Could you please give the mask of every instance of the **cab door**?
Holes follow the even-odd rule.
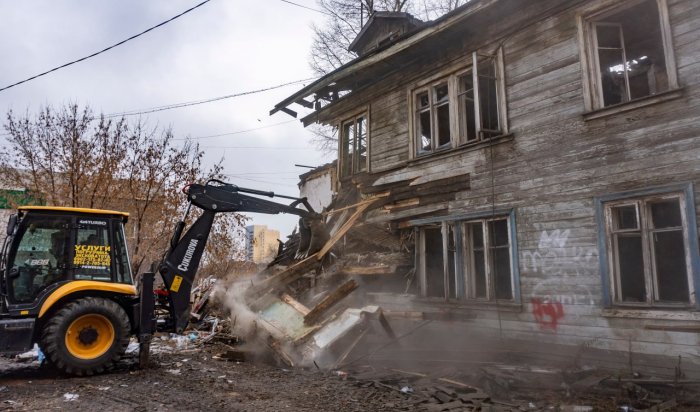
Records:
[[[55,215],[28,214],[22,220],[13,242],[10,254],[8,257],[6,277],[9,304],[28,304],[33,302],[48,288],[57,283],[70,278],[71,234],[71,216]]]

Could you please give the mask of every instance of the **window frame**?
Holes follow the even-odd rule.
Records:
[[[587,112],[592,112],[627,106],[632,106],[637,102],[666,94],[679,89],[677,70],[672,33],[669,16],[667,0],[653,0],[657,5],[659,16],[659,25],[668,81],[668,90],[654,93],[638,98],[632,99],[629,90],[629,82],[626,71],[625,75],[628,100],[620,103],[605,106],[601,77],[598,48],[596,25],[601,23],[599,20],[611,15],[628,9],[649,0],[637,0],[626,2],[622,5],[614,0],[608,0],[601,4],[585,8],[577,16],[577,21],[579,48],[582,71],[584,105]],[[625,50],[624,42],[621,46],[623,51]]]
[[[414,227],[416,242],[416,268],[419,281],[420,296],[425,299],[438,300],[448,302],[463,302],[479,304],[521,304],[520,287],[519,255],[517,244],[516,217],[514,209],[510,209],[443,217],[419,219],[410,221],[409,224]],[[473,264],[468,256],[468,244],[464,228],[470,223],[481,222],[483,226],[488,227],[488,222],[503,220],[507,221],[508,245],[510,261],[511,299],[496,299],[492,281],[488,289],[486,298],[476,298],[470,285],[473,279],[467,267]],[[427,285],[424,230],[437,228],[441,227],[442,239],[444,297],[431,297],[427,295]],[[454,253],[455,297],[450,297],[453,293],[449,290],[450,280],[450,273],[448,253],[448,240],[449,227],[452,227],[454,237],[455,255]],[[487,265],[491,265],[488,251],[484,257]],[[494,273],[487,270],[487,279],[493,279]]]
[[[338,174],[339,179],[344,179],[360,173],[370,172],[370,127],[369,106],[351,116],[349,116],[339,123],[338,130],[339,141],[338,150],[338,157],[339,161]],[[365,131],[365,162],[362,168],[359,160],[359,156],[354,156],[350,165],[347,164],[349,153],[346,153],[345,144],[346,135],[345,134],[346,125],[353,123],[353,141],[349,143],[352,147],[352,154],[357,153],[357,144],[358,140],[357,129],[358,119],[364,119]]]
[[[596,215],[598,234],[599,264],[602,282],[603,302],[606,308],[644,308],[652,310],[685,309],[692,307],[700,309],[700,300],[695,297],[696,290],[700,285],[700,252],[698,248],[698,231],[696,219],[694,193],[692,183],[683,184],[618,193],[595,198]],[[688,283],[688,303],[657,302],[658,290],[654,273],[653,249],[647,236],[655,230],[643,222],[650,218],[647,203],[665,199],[678,199],[681,213],[683,238],[686,246],[685,255]],[[616,270],[616,258],[614,254],[611,209],[615,207],[635,204],[645,206],[636,208],[642,239],[646,296],[645,302],[623,302],[619,300],[620,280]]]
[[[497,301],[509,302],[514,299],[496,299],[495,278],[495,271],[493,267],[493,261],[495,250],[504,247],[501,245],[494,245],[490,228],[489,230],[490,223],[498,221],[505,221],[508,235],[508,243],[507,247],[511,262],[513,258],[511,230],[511,223],[507,216],[502,215],[479,219],[462,221],[460,222],[463,240],[462,241],[464,258],[462,263],[464,267],[464,272],[465,292],[467,299],[478,301]],[[480,297],[476,296],[476,274],[472,273],[475,261],[471,260],[473,249],[472,241],[467,230],[465,229],[468,224],[481,224],[483,243],[482,248],[484,262],[485,278],[485,297]],[[510,289],[512,294],[514,289],[513,278],[513,270],[511,264]]]
[[[509,134],[505,85],[505,76],[503,47],[498,46],[492,53],[481,51],[475,51],[468,54],[459,67],[423,80],[408,88],[409,114],[409,159],[418,159],[445,152],[459,147],[475,145],[505,135]],[[488,130],[482,129],[482,110],[481,106],[479,64],[485,58],[492,58],[494,66],[497,119],[501,130]],[[434,102],[433,89],[445,83],[448,88],[449,118],[450,142],[441,146],[436,145],[439,141],[436,106]],[[466,135],[467,125],[462,125],[463,117],[461,112],[461,97],[465,92],[460,91],[461,87],[460,80],[466,73],[472,77],[472,84],[474,108],[473,112],[476,138],[468,139]],[[429,101],[428,108],[430,112],[431,128],[431,150],[422,150],[420,115],[422,109],[419,105],[419,95],[428,94]]]

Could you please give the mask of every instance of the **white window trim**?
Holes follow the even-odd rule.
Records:
[[[491,231],[487,229],[490,222],[501,220],[505,220],[507,225],[506,228],[508,235],[508,252],[512,261],[513,251],[513,240],[511,237],[511,223],[508,216],[497,216],[490,218],[468,220],[457,222],[462,225],[463,249],[465,253],[462,264],[465,266],[464,276],[464,280],[466,288],[466,298],[470,300],[489,302],[499,301],[510,302],[514,299],[497,299],[495,287],[493,280],[495,275],[491,257],[494,247],[492,244]],[[471,259],[472,256],[471,241],[465,227],[471,223],[480,223],[482,227],[483,240],[484,244],[484,263],[486,278],[486,297],[476,297],[476,278],[472,272],[475,264]],[[512,295],[515,289],[513,272],[511,267],[510,286]]]
[[[477,66],[473,63],[478,61],[478,57],[491,57],[495,58],[496,74],[496,89],[498,101],[497,108],[501,135],[507,135],[509,132],[505,83],[504,52],[502,47],[498,47],[491,54],[483,51],[474,51],[461,63],[459,68],[450,70],[445,73],[441,73],[422,80],[408,88],[407,95],[409,118],[408,136],[409,140],[409,160],[427,157],[462,146],[473,145],[490,140],[482,138],[481,119],[479,99],[479,83]],[[451,143],[442,147],[437,147],[429,151],[419,153],[418,140],[419,125],[417,121],[417,98],[418,94],[427,91],[431,100],[431,110],[432,112],[432,88],[442,83],[447,83],[448,87],[450,110],[450,125]],[[467,142],[465,137],[461,135],[459,121],[459,104],[458,100],[459,88],[458,79],[468,71],[472,72],[474,87],[475,115],[475,129],[480,138]],[[437,138],[434,131],[436,124],[431,113],[431,138],[436,142]]]
[[[591,112],[616,107],[621,107],[632,104],[641,100],[652,98],[665,92],[654,94],[614,105],[604,106],[602,88],[600,80],[600,66],[598,61],[597,44],[595,32],[592,28],[596,20],[641,3],[648,0],[628,1],[621,5],[619,0],[608,0],[582,9],[577,16],[577,23],[580,58],[582,69],[582,84],[585,108],[587,112]],[[659,11],[660,27],[664,51],[669,90],[664,92],[672,91],[679,88],[676,63],[672,39],[672,33],[668,10],[667,0],[655,0]]]
[[[415,226],[415,261],[420,294],[424,299],[484,305],[495,304],[520,304],[520,274],[517,241],[515,227],[516,223],[514,210],[500,210],[493,212],[476,213],[465,215],[456,215],[451,217],[418,219],[410,223]],[[477,222],[488,222],[494,220],[506,220],[509,243],[511,295],[512,299],[496,299],[493,287],[489,286],[493,277],[488,256],[485,257],[487,266],[487,298],[475,298],[471,284],[472,278],[467,272],[467,267],[470,260],[467,240],[464,228],[466,224]],[[427,285],[424,229],[441,229],[443,245],[443,273],[445,285],[444,297],[427,297]],[[448,229],[450,225],[454,226],[455,244],[454,275],[455,273],[456,298],[450,298],[449,281],[449,272],[447,255],[448,235]],[[489,245],[486,241],[487,233],[484,233],[485,245]]]

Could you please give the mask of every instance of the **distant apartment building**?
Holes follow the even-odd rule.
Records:
[[[251,225],[246,227],[246,248],[247,260],[257,263],[266,263],[271,261],[277,254],[280,234],[278,230],[268,229],[267,225]]]

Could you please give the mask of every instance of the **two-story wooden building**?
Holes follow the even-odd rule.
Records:
[[[513,338],[661,355],[700,355],[700,257],[698,243],[698,221],[700,181],[700,1],[686,0],[474,0],[437,20],[423,24],[401,13],[378,13],[369,20],[352,47],[360,56],[277,104],[272,112],[305,110],[304,126],[317,122],[339,128],[339,192],[357,190],[361,195],[390,192],[382,206],[367,213],[364,222],[415,233],[416,287],[409,296],[375,294],[376,300],[385,307],[409,305],[470,313],[474,324]]]

